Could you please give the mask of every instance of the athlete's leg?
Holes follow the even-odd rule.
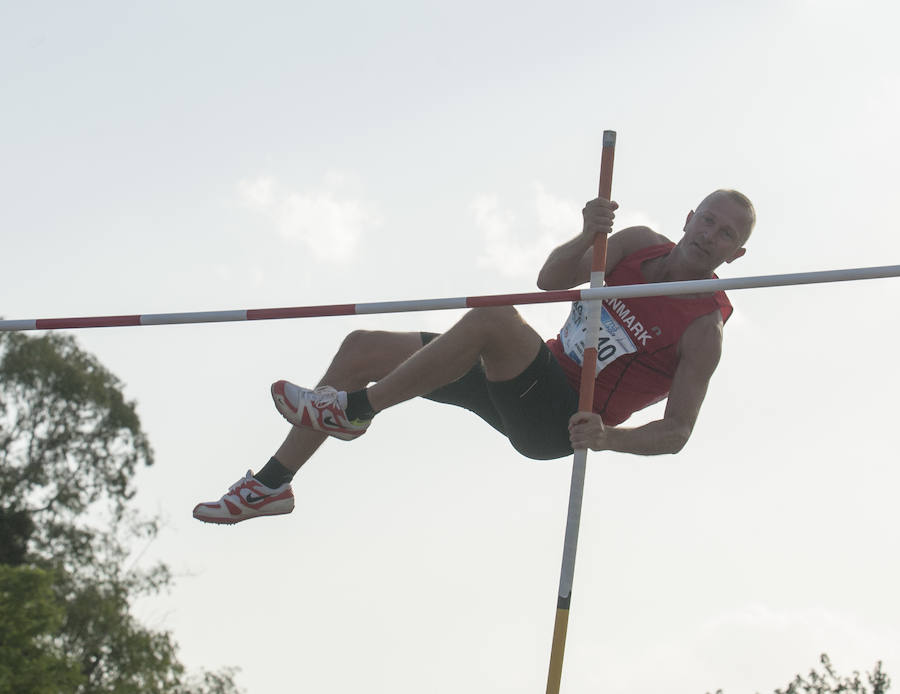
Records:
[[[293,431],[275,457],[287,470],[294,471],[316,451],[326,433],[344,438],[354,438],[364,432],[373,414],[414,397],[427,394],[462,377],[476,364],[481,364],[487,382],[510,380],[523,372],[534,359],[544,341],[511,306],[472,309],[449,330],[423,348],[420,333],[401,334],[355,333],[341,349],[320,384],[330,386],[330,390],[322,393],[297,387],[282,380],[272,386],[276,406],[286,419],[300,428]],[[363,392],[370,381],[373,385]],[[348,398],[342,404],[338,398]]]
[[[403,333],[380,331],[354,331],[345,338],[319,385],[329,385],[339,390],[352,391],[364,388],[370,383],[381,379],[423,346],[420,332]],[[274,456],[285,468],[295,471],[310,458],[328,436],[312,429],[293,427]]]
[[[286,514],[294,509],[294,498],[290,482],[299,468],[317,450],[326,436],[314,430],[293,427],[274,457],[254,474],[250,471],[228,489],[219,500],[197,503],[192,515],[203,522],[233,524],[253,517]],[[356,331],[347,336],[323,378],[323,383],[334,384],[343,389],[359,389],[388,373],[423,345],[420,333],[397,333]]]
[[[447,332],[423,348],[421,333],[354,332],[346,338],[320,383],[344,391],[358,392],[374,381],[369,396],[370,404],[376,411],[429,392],[463,377],[480,359],[488,382],[512,379],[526,369],[535,358],[542,344],[540,336],[521,319],[515,309],[505,307],[472,310]],[[294,474],[315,452],[327,436],[313,429],[293,427],[273,458],[255,475],[249,473],[234,485],[218,501],[199,503],[194,509],[194,517],[206,522],[234,523],[257,516],[289,513],[295,507],[290,481]]]
[[[480,359],[483,364],[488,381],[504,381],[516,377],[529,366],[536,356],[543,341],[539,334],[528,326],[513,307],[485,307],[471,310],[449,330],[420,349],[411,353],[406,360],[368,388],[368,399],[376,412],[417,396],[424,395],[461,377]]]

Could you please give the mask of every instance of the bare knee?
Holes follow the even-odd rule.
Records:
[[[511,334],[520,330],[526,324],[517,310],[512,306],[498,306],[494,307],[481,307],[473,308],[464,316],[463,320],[474,326],[486,344],[499,340],[503,340]]]
[[[373,340],[373,335],[378,334],[373,331],[363,330],[355,330],[345,336],[339,348],[336,356],[346,360],[355,360],[367,352]]]
[[[381,331],[355,330],[347,335],[343,340],[335,357],[335,363],[352,372],[369,373],[372,363],[380,360],[385,333]]]
[[[502,330],[512,326],[522,325],[524,321],[518,311],[512,306],[489,306],[473,308],[466,314],[465,319],[483,324],[485,328]]]
[[[518,375],[533,361],[543,341],[539,334],[527,324],[517,310],[511,306],[475,308],[465,317],[475,323],[478,335],[474,338],[479,345],[481,359],[488,379],[497,381],[511,379]]]

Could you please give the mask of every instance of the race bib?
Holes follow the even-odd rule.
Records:
[[[597,347],[597,360],[595,376],[621,355],[635,353],[637,349],[630,335],[609,313],[605,305],[602,304],[600,335]],[[560,340],[566,354],[579,365],[583,364],[584,357],[586,325],[585,326],[586,306],[580,301],[576,301],[572,305],[569,317],[560,332]]]

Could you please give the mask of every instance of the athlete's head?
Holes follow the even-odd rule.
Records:
[[[744,255],[745,251],[744,245],[751,234],[756,220],[755,210],[751,201],[743,194],[735,190],[719,189],[706,196],[697,207],[688,214],[684,229],[685,236],[682,241],[688,251],[696,255],[699,262],[709,266],[713,269],[725,262],[731,262]]]
[[[723,199],[730,202],[744,211],[744,218],[745,226],[743,230],[743,244],[749,239],[756,222],[756,213],[754,205],[748,197],[739,191],[732,189],[718,189],[704,198],[698,206],[698,211],[703,208],[705,204],[714,202],[717,199]]]

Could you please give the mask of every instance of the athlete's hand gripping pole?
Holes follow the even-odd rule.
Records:
[[[571,482],[556,615],[546,694],[559,694],[560,686],[579,529],[586,465],[587,449],[575,450]],[[600,331],[602,301],[596,300],[585,302],[586,316],[586,333],[579,396],[579,412],[593,412],[595,372]],[[610,199],[616,137],[615,131],[604,131],[600,174],[599,193],[600,198]],[[607,239],[606,233],[598,233],[594,241],[591,274],[591,287],[603,287],[606,263]]]

